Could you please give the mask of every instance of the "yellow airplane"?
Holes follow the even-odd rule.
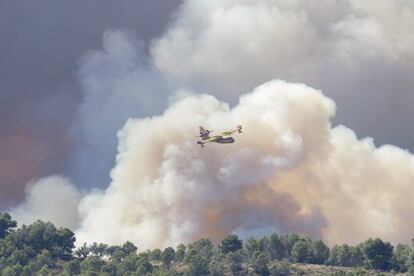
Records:
[[[202,147],[204,147],[204,143],[205,144],[209,142],[214,142],[223,144],[232,143],[235,141],[233,137],[231,137],[232,134],[236,132],[241,133],[242,131],[242,126],[240,125],[234,129],[230,131],[226,131],[221,133],[221,135],[209,136],[209,134],[214,131],[212,130],[206,130],[201,126],[199,127],[200,133],[201,134],[195,137],[201,137],[201,141],[198,141],[197,144],[198,144]]]

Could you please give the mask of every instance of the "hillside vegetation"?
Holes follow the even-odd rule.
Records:
[[[379,239],[370,239],[356,246],[338,245],[330,248],[321,241],[291,233],[287,235],[272,234],[258,239],[251,238],[243,242],[237,235],[228,235],[217,246],[208,239],[202,239],[187,245],[181,244],[174,248],[157,249],[142,251],[130,241],[118,246],[110,246],[100,243],[85,244],[75,249],[75,234],[67,228],[56,228],[52,223],[39,221],[27,226],[23,225],[18,229],[16,223],[8,213],[0,213],[0,275],[165,275],[306,275],[392,275],[401,274],[414,275],[414,246],[399,244],[394,246]]]

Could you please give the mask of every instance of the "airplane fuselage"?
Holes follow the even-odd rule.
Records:
[[[235,141],[234,138],[230,137],[218,137],[216,141],[214,142],[221,143],[233,143]]]
[[[218,136],[213,136],[203,141],[204,143],[209,142],[223,143],[232,143],[236,140],[230,136],[222,136],[216,135]]]
[[[201,137],[201,141],[199,141],[196,143],[202,146],[200,147],[204,147],[204,144],[211,142],[225,144],[233,143],[236,141],[235,140],[232,136],[232,134],[236,132],[241,133],[242,128],[243,127],[239,125],[234,129],[230,131],[226,131],[224,132],[220,135],[209,136],[209,134],[213,131],[206,130],[202,127],[199,127],[200,131],[200,135],[196,137]]]

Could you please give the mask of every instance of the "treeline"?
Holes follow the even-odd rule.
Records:
[[[52,223],[39,221],[27,226],[16,228],[17,224],[7,213],[0,213],[0,275],[161,275],[291,275],[295,270],[292,263],[323,264],[330,266],[355,267],[361,269],[373,269],[386,271],[414,273],[414,247],[400,244],[395,247],[389,243],[378,239],[370,239],[356,246],[342,245],[337,245],[330,249],[326,244],[319,240],[314,240],[294,234],[282,235],[273,234],[259,239],[251,238],[243,242],[236,234],[225,237],[216,247],[209,239],[202,239],[188,245],[180,244],[176,248],[168,247],[162,250],[158,249],[139,252],[137,247],[132,242],[127,242],[120,246],[109,246],[105,244],[86,244],[76,249],[74,245],[75,239],[74,233],[66,228],[56,228]]]

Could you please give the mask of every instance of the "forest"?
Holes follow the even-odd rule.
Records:
[[[128,241],[121,245],[111,246],[100,243],[85,244],[75,249],[75,234],[69,229],[56,227],[50,222],[37,221],[31,224],[18,227],[16,221],[7,213],[0,213],[0,276],[17,275],[218,275],[366,275],[392,275],[399,274],[414,275],[414,245],[400,244],[395,245],[377,238],[371,238],[355,246],[345,244],[328,247],[322,240],[313,240],[308,237],[291,233],[284,235],[273,234],[259,238],[240,239],[237,235],[227,235],[218,245],[206,238],[186,245],[181,243],[175,248],[170,247],[150,250],[140,250],[139,246]]]

